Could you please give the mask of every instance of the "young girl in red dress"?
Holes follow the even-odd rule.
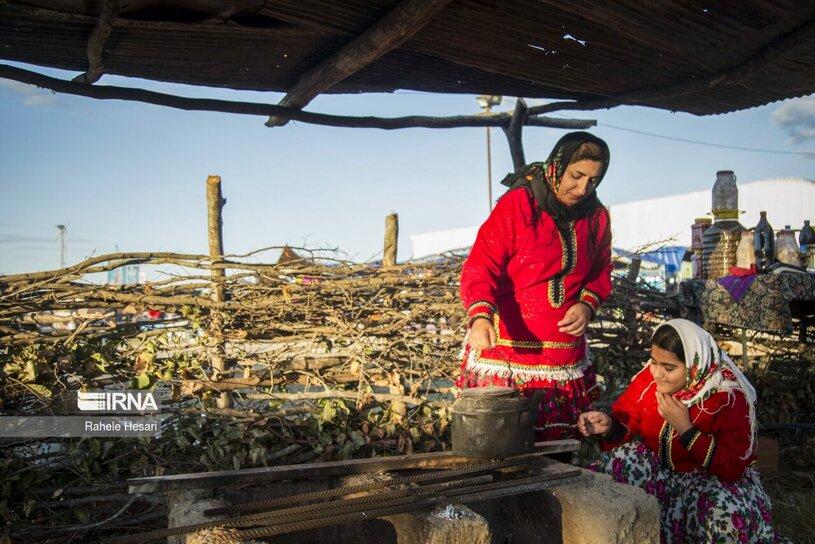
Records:
[[[469,326],[460,374],[456,384],[460,388],[499,385],[519,388],[530,398],[539,388],[545,391],[536,427],[538,441],[576,436],[577,415],[589,408],[596,377],[587,353],[584,331],[597,308],[611,293],[611,239],[608,213],[597,197],[595,190],[605,174],[609,163],[609,149],[604,141],[586,132],[574,132],[560,138],[546,162],[531,164],[501,182],[512,188],[498,200],[495,208],[479,231],[473,247],[463,267],[461,278],[461,299],[468,310]]]
[[[643,488],[659,500],[662,514],[661,539],[663,543],[707,542],[714,543],[771,543],[779,540],[772,529],[769,500],[753,465],[755,458],[755,391],[742,373],[705,330],[689,320],[673,319],[659,326],[652,337],[651,358],[612,407],[611,414],[589,412],[581,414],[578,427],[584,436],[600,435],[606,454],[590,468],[611,474],[616,481]]]

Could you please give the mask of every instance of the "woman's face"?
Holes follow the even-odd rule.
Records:
[[[649,369],[657,385],[657,391],[661,393],[671,394],[681,390],[686,386],[686,365],[672,352],[661,348],[653,344],[650,351],[651,357],[649,364]]]
[[[561,179],[560,185],[556,195],[559,200],[564,204],[568,206],[575,205],[594,190],[599,182],[603,166],[602,162],[586,159],[571,163],[567,167]]]

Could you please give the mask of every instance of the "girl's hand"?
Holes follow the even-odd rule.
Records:
[[[670,394],[656,392],[658,407],[658,412],[680,435],[691,428],[692,424],[690,420],[688,408],[681,402],[676,399]]]
[[[469,338],[468,342],[471,348],[482,351],[496,346],[496,333],[492,323],[488,318],[477,318],[472,324],[470,330]]]
[[[592,312],[589,306],[584,303],[580,302],[570,307],[566,312],[563,319],[556,324],[559,328],[559,332],[569,334],[573,336],[581,336],[586,329],[591,318]]]
[[[583,436],[598,435],[604,435],[610,431],[612,423],[611,417],[607,414],[597,411],[584,412],[580,414],[577,425],[579,430]]]

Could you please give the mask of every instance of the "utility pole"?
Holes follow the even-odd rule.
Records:
[[[58,230],[58,238],[60,245],[60,268],[65,268],[66,264],[66,241],[67,229],[66,225],[60,224],[55,226]]]
[[[493,204],[492,189],[492,172],[491,149],[491,131],[489,125],[486,129],[487,160],[488,189],[488,204],[489,210],[491,213]],[[486,114],[490,114],[491,108],[488,107],[486,110]]]
[[[486,133],[487,159],[488,198],[488,208],[491,213],[493,205],[492,190],[492,172],[491,149],[491,131],[489,126],[486,126]],[[478,106],[484,109],[483,115],[489,115],[493,106],[501,105],[502,96],[491,96],[483,95],[476,98]]]

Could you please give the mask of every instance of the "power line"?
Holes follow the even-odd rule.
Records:
[[[815,151],[795,151],[736,146],[696,140],[665,135],[601,122],[597,122],[597,126],[601,126],[632,133],[668,140],[720,148],[752,152],[804,156],[810,158],[815,158]],[[548,116],[569,119],[577,119],[574,117],[557,113],[553,113]]]
[[[49,230],[49,231],[53,229],[53,227],[47,227],[39,225],[28,225],[9,223],[0,223],[0,227],[20,228],[27,229],[38,229]]]
[[[802,156],[815,159],[815,151],[795,151],[771,149],[726,145],[713,142],[707,142],[671,136],[618,126],[606,123],[597,122],[597,126],[601,126],[628,132],[667,140],[726,149],[742,151],[775,154]],[[430,93],[419,91],[400,89],[394,94],[408,94],[425,95]],[[553,113],[548,115],[552,117],[559,117],[569,119],[576,119],[576,118],[560,114]],[[506,102],[507,106],[511,106],[518,100],[508,97]],[[513,107],[510,107],[502,113],[512,113]]]
[[[668,140],[720,148],[729,149],[752,152],[805,156],[815,158],[815,151],[800,151],[778,150],[762,148],[735,146],[711,142],[707,142],[664,135],[605,123],[597,122],[598,126],[606,127],[647,136]]]

